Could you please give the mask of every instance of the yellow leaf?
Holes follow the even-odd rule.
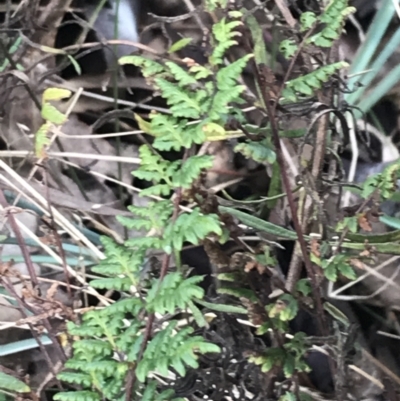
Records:
[[[209,141],[216,140],[215,137],[219,138],[226,139],[226,132],[225,128],[220,125],[216,123],[211,122],[206,124],[202,127],[202,129],[206,136],[206,140]],[[220,140],[222,139],[217,139]]]
[[[72,92],[66,89],[58,88],[49,88],[44,91],[44,92],[42,97],[43,103],[47,103],[48,101],[55,100],[60,100],[71,97]]]
[[[154,135],[151,131],[151,123],[141,118],[138,114],[134,113],[135,118],[139,126],[140,130],[150,135],[154,136]]]
[[[41,158],[46,158],[47,154],[45,148],[50,142],[48,137],[47,136],[51,126],[51,122],[46,122],[46,123],[42,125],[36,133],[35,136],[35,153],[36,157]]]

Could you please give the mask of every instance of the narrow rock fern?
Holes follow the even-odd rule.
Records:
[[[154,138],[152,146],[143,145],[140,150],[141,164],[133,175],[150,183],[140,195],[162,197],[159,201],[150,202],[146,207],[131,206],[132,218],[120,217],[120,222],[126,227],[147,232],[143,237],[129,239],[122,246],[107,238],[103,239],[106,257],[93,271],[106,278],[91,280],[91,286],[121,292],[121,299],[115,303],[85,313],[80,324],[69,322],[68,331],[75,338],[72,357],[66,362],[64,371],[59,374],[59,379],[72,385],[75,390],[57,393],[53,399],[64,401],[130,400],[163,400],[176,399],[173,390],[160,387],[164,377],[184,376],[188,367],[197,368],[199,354],[220,352],[219,347],[194,334],[193,324],[172,319],[183,311],[192,314],[197,325],[203,326],[207,323],[195,303],[205,295],[199,284],[203,277],[187,277],[179,264],[179,255],[184,243],[198,244],[208,236],[221,240],[228,234],[216,214],[203,213],[199,204],[190,209],[181,207],[181,201],[197,204],[190,190],[203,170],[212,167],[211,156],[190,156],[189,151],[195,144],[201,144],[214,132],[223,132],[225,123],[232,112],[239,115],[240,96],[245,87],[238,84],[238,79],[251,55],[246,56],[226,66],[223,59],[226,50],[235,44],[236,28],[242,23],[237,19],[241,14],[235,11],[213,26],[212,43],[213,52],[207,65],[201,66],[189,60],[187,64],[152,60],[139,56],[127,56],[120,63],[139,65],[146,77],[160,93],[169,106],[171,114],[150,113],[149,122],[137,117],[140,127]],[[168,161],[159,154],[163,151],[178,151],[184,154],[180,160]],[[169,272],[170,261],[174,255],[177,271]],[[151,257],[155,250],[162,254],[161,258]]]

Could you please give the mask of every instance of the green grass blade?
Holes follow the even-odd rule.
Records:
[[[365,41],[359,48],[354,58],[354,61],[350,68],[349,75],[358,73],[367,69],[367,67],[376,51],[382,39],[393,16],[395,10],[392,1],[385,1],[376,14],[367,33]],[[355,77],[349,80],[349,84],[350,88],[360,77]]]
[[[3,389],[9,391],[21,393],[27,393],[31,391],[30,387],[20,380],[12,376],[2,372],[0,372],[0,389]]]
[[[240,220],[243,223],[250,227],[276,236],[284,238],[297,240],[297,234],[296,232],[263,220],[259,218],[229,207],[219,206],[219,210],[224,213],[228,213]]]
[[[39,346],[35,338],[30,339],[22,340],[2,345],[0,345],[0,357],[15,354],[24,351],[37,348]],[[43,345],[48,345],[53,344],[51,340],[47,335],[43,335],[39,337]]]
[[[388,73],[375,87],[368,96],[364,96],[362,101],[358,105],[359,109],[364,113],[368,111],[381,99],[400,81],[400,65],[398,65]]]
[[[400,28],[398,28],[385,47],[377,56],[376,60],[374,61],[369,69],[371,70],[361,76],[358,81],[362,86],[352,93],[345,95],[345,99],[349,104],[353,105],[357,104],[359,100],[362,96],[368,87],[375,78],[378,72],[382,70],[386,62],[400,46]]]

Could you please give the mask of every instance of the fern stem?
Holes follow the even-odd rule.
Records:
[[[288,201],[292,217],[292,219],[297,235],[308,277],[310,278],[313,296],[316,304],[317,316],[317,321],[319,330],[322,335],[327,335],[328,331],[326,327],[322,302],[320,293],[319,293],[314,271],[307,249],[307,245],[304,236],[303,231],[297,216],[293,194],[291,191],[289,179],[286,172],[285,161],[282,153],[274,107],[271,104],[271,100],[268,89],[268,84],[270,81],[272,72],[264,65],[257,65],[256,68],[257,78],[268,114],[272,131],[274,144],[281,175]]]

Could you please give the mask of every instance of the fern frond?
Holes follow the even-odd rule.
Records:
[[[102,289],[115,289],[121,291],[129,291],[130,289],[138,280],[137,280],[133,283],[132,284],[132,280],[128,278],[123,278],[117,277],[115,278],[114,278],[95,279],[91,281],[91,285],[95,288]]]
[[[68,383],[75,384],[85,387],[90,387],[92,382],[91,377],[90,375],[85,373],[79,372],[69,372],[65,371],[67,372],[61,372],[58,376],[59,380],[61,380]]]
[[[54,395],[53,399],[57,401],[102,401],[102,397],[98,393],[91,391],[69,391],[67,392],[61,392]]]
[[[321,89],[323,84],[329,80],[333,74],[342,69],[348,67],[348,63],[341,61],[339,62],[320,67],[316,70],[310,73],[300,77],[287,82],[285,88],[282,93],[283,97],[287,100],[291,101],[296,102],[298,94],[308,96],[312,96],[316,90]]]
[[[321,30],[317,33],[313,35],[308,39],[308,43],[313,43],[320,47],[331,47],[334,41],[338,39],[342,32],[345,21],[349,14],[354,13],[357,9],[348,6],[349,0],[331,0],[321,16],[317,19],[323,24]]]
[[[160,249],[161,246],[162,248],[162,239],[157,237],[138,237],[136,238],[132,238],[128,240],[125,242],[125,246],[137,249]]]
[[[254,57],[253,54],[249,54],[235,61],[220,69],[219,70],[216,75],[217,88],[221,91],[225,92],[233,89],[237,85],[238,81],[238,77],[241,75],[249,60]]]
[[[196,285],[203,280],[203,277],[197,276],[185,279],[180,273],[176,272],[167,275],[163,281],[155,283],[149,291],[147,295],[147,304],[146,308],[151,312],[161,313],[159,314],[172,313],[176,308],[184,309],[188,306],[189,302],[194,299],[202,299],[204,295],[204,290],[200,287]]]
[[[119,64],[123,65],[127,64],[131,64],[141,68],[143,75],[147,78],[156,75],[158,76],[163,74],[165,71],[165,67],[157,61],[141,56],[124,56],[119,60]]]
[[[186,365],[194,368],[198,368],[197,353],[220,352],[219,347],[213,344],[206,343],[202,337],[197,336],[191,337],[193,330],[190,326],[182,329],[178,332],[174,332],[178,321],[170,321],[167,327],[163,330],[157,333],[149,343],[142,360],[139,364],[136,371],[138,380],[143,382],[150,371],[156,371],[165,376],[168,376],[168,366],[171,365],[179,369],[178,374],[186,375]],[[157,359],[154,358],[157,354]]]
[[[219,235],[222,235],[222,230],[219,223],[218,216],[210,214],[206,215],[201,214],[200,209],[196,208],[189,214],[185,213],[180,215],[173,224],[170,224],[166,227],[163,235],[165,242],[177,250],[181,250],[184,242],[189,242],[194,245],[198,245],[200,241],[212,233]]]
[[[276,153],[272,150],[268,138],[258,142],[252,141],[246,141],[246,143],[241,143],[236,146],[234,150],[241,153],[246,157],[254,160],[261,163],[265,163],[266,162],[270,164],[274,163],[276,159]]]
[[[182,398],[173,398],[174,396],[174,391],[172,390],[166,390],[160,393],[157,392],[157,382],[153,380],[147,382],[146,388],[142,396],[141,401],[169,401],[167,400],[176,401],[184,401],[184,399]]]
[[[237,44],[237,41],[233,39],[241,34],[234,29],[243,24],[241,21],[228,21],[224,17],[221,21],[213,26],[213,34],[215,38],[216,42],[210,61],[214,65],[223,64],[223,57],[226,51],[233,46]]]
[[[169,70],[173,78],[180,87],[183,88],[193,85],[197,85],[198,81],[198,79],[192,75],[190,69],[189,72],[185,70],[180,66],[175,63],[171,62],[167,62],[165,63]]]
[[[154,147],[161,151],[179,150],[181,148],[190,148],[193,143],[200,144],[205,140],[205,136],[199,127],[199,125],[189,126],[186,120],[178,121],[168,116],[158,114],[153,116],[151,122],[152,130],[155,134],[156,138],[153,144]]]
[[[87,352],[95,354],[104,357],[112,355],[113,350],[110,344],[101,340],[89,339],[83,339],[78,342],[74,342],[74,348],[77,352],[81,352],[84,348],[86,353]]]
[[[211,168],[213,164],[213,160],[212,157],[205,155],[201,156],[194,156],[190,158],[183,163],[181,168],[179,172],[173,178],[173,183],[174,187],[179,188],[179,187],[186,188],[190,188],[194,180],[198,178],[200,174],[203,170]]]
[[[187,93],[173,83],[166,80],[159,78],[155,79],[156,84],[161,91],[163,96],[167,102],[170,107],[170,109],[174,116],[180,118],[188,118],[199,119],[201,114],[201,108],[196,95],[194,97],[192,93]]]

